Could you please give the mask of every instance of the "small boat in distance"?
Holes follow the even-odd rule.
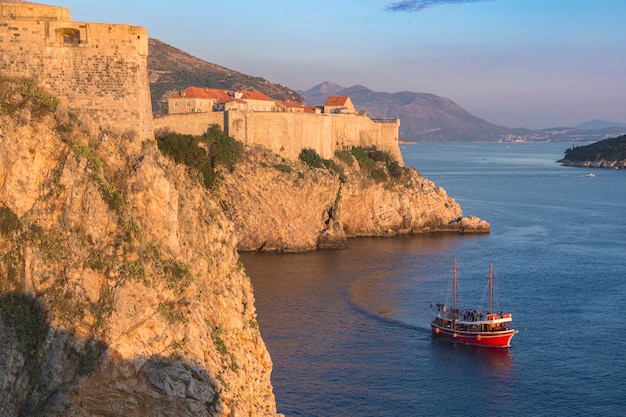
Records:
[[[493,268],[490,263],[489,284],[489,310],[487,314],[480,310],[458,309],[456,301],[456,285],[457,281],[456,270],[456,258],[454,264],[453,289],[454,287],[453,306],[438,303],[434,305],[431,302],[431,309],[433,317],[431,324],[433,335],[464,344],[496,348],[510,348],[512,338],[518,331],[509,327],[513,317],[510,313],[493,313],[492,309],[493,279]]]

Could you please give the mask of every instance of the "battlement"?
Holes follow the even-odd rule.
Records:
[[[86,117],[102,128],[125,132],[133,131],[142,138],[153,137],[153,126],[147,69],[148,31],[141,26],[76,22],[72,21],[69,10],[65,8],[29,3],[8,3],[0,1],[0,75],[10,77],[24,77],[35,81],[63,100],[71,111],[82,117]]]
[[[22,3],[0,2],[0,18],[19,20],[51,20],[70,21],[71,18],[69,9],[60,7],[31,3]]]

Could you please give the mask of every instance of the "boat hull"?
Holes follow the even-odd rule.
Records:
[[[455,330],[439,326],[435,323],[431,323],[431,326],[434,336],[469,345],[497,348],[509,348],[511,345],[511,339],[518,331],[513,329],[490,332],[471,332]]]

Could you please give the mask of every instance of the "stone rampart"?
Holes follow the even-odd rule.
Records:
[[[335,150],[355,146],[375,146],[390,153],[402,164],[402,158],[398,144],[399,121],[382,123],[377,123],[364,115],[350,114],[319,115],[321,114],[239,111],[198,113],[186,115],[170,115],[153,120],[147,71],[148,33],[142,26],[72,22],[69,9],[30,3],[4,3],[0,0],[0,75],[8,77],[24,77],[35,81],[63,100],[71,111],[103,128],[122,132],[133,131],[143,138],[153,138],[154,128],[167,128],[178,133],[203,134],[211,124],[218,124],[231,136],[248,144],[262,144],[285,157],[296,159],[303,148],[313,148],[324,158],[332,157]]]
[[[369,147],[374,146],[381,150],[387,151],[402,164],[403,162],[399,147],[398,140],[399,121],[383,123],[377,123],[365,115],[351,114],[344,115],[336,114],[329,115],[306,113],[254,112],[228,111],[226,117],[227,134],[247,144],[261,144],[271,149],[275,152],[285,157],[296,159],[303,148],[313,148],[324,158],[331,158],[336,150],[357,146]]]
[[[33,80],[64,101],[70,110],[81,117],[86,117],[100,127],[123,132],[134,131],[142,138],[153,137],[153,122],[147,71],[148,33],[142,26],[72,22],[68,9],[29,3],[4,3],[0,1],[0,75],[8,77],[24,77]]]
[[[204,134],[212,124],[218,124],[224,131],[224,126],[225,112],[206,112],[204,113],[190,113],[167,115],[161,116],[154,119],[154,126],[155,130],[164,129],[183,134],[200,135]]]
[[[218,124],[232,137],[250,145],[260,144],[287,158],[297,159],[302,149],[307,148],[315,149],[324,158],[332,158],[335,151],[353,146],[376,147],[381,150],[388,151],[399,163],[404,164],[398,142],[399,119],[378,123],[364,115],[352,114],[334,114],[330,115],[306,113],[272,112],[258,112],[235,110],[234,111],[179,114],[162,116],[155,119],[155,129],[165,128],[178,133],[200,135],[204,133],[211,124]]]
[[[0,18],[22,19],[53,20],[71,21],[69,9],[65,8],[33,3],[22,3],[0,2]]]

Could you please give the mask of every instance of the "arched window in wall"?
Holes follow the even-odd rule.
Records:
[[[56,30],[57,34],[58,42],[63,45],[69,46],[78,45],[80,44],[80,32],[78,29],[70,28],[61,28]]]

